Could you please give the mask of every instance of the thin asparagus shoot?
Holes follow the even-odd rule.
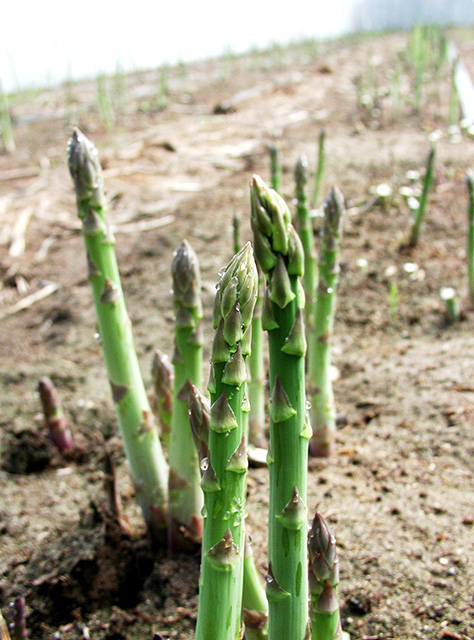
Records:
[[[427,157],[422,187],[422,191],[419,202],[419,206],[415,212],[411,228],[408,244],[409,247],[415,247],[418,242],[422,223],[425,216],[429,193],[432,185],[433,179],[435,160],[436,153],[434,144],[431,144]]]
[[[342,640],[343,636],[337,594],[339,579],[339,561],[337,556],[336,541],[332,530],[321,514],[317,512],[315,516],[308,536],[309,576],[309,585],[311,605],[311,640]]]
[[[202,479],[201,483],[204,493],[204,523],[201,572],[196,640],[226,640],[239,638],[241,630],[242,591],[245,542],[245,506],[247,459],[244,413],[249,409],[246,391],[247,368],[246,359],[249,352],[251,324],[257,293],[258,277],[251,246],[248,242],[231,260],[222,273],[215,299],[213,325],[216,331],[211,351],[211,374],[208,387],[211,402],[208,444],[209,455],[201,460]]]
[[[68,165],[75,187],[78,215],[81,221],[87,256],[88,276],[92,288],[103,354],[119,425],[139,504],[149,531],[156,543],[163,543],[166,539],[168,501],[167,497],[168,467],[163,454],[142,378],[134,345],[131,324],[125,304],[114,247],[115,240],[107,221],[102,173],[96,147],[76,128],[68,144]]]
[[[467,261],[468,277],[469,295],[471,304],[474,304],[474,172],[468,170],[466,174],[466,181],[469,199],[468,206],[468,221],[467,244]]]
[[[252,447],[261,448],[265,448],[265,426],[266,422],[265,405],[265,375],[266,373],[264,361],[264,339],[262,327],[262,286],[260,273],[257,299],[252,320],[251,352],[248,357],[248,370],[249,376],[247,385],[250,408],[248,415],[248,432],[249,443]]]
[[[305,156],[300,156],[297,161],[295,168],[295,178],[296,212],[295,225],[302,243],[304,251],[304,275],[302,279],[303,287],[305,295],[305,322],[307,333],[311,332],[314,326],[314,297],[317,275],[314,237],[312,224],[307,204],[305,189],[307,182],[307,178],[308,164]]]
[[[342,193],[334,186],[325,202],[323,209],[324,213],[319,262],[319,276],[315,309],[314,330],[309,341],[308,368],[309,388],[311,407],[310,411],[313,434],[310,443],[310,452],[313,456],[324,457],[333,453],[335,444],[336,422],[336,415],[331,376],[331,345],[339,270],[339,249],[345,208]]]
[[[13,134],[13,130],[9,106],[7,97],[0,84],[0,133],[3,141],[4,149],[7,154],[15,152],[16,146]]]
[[[246,532],[242,594],[242,615],[246,630],[246,640],[264,640],[267,636],[267,599],[256,567],[249,534]],[[189,413],[191,429],[195,446],[199,454],[200,464],[204,484],[206,482],[209,459],[209,435],[210,413],[209,402],[195,386],[191,385],[189,396]]]
[[[241,247],[241,240],[240,236],[241,226],[241,217],[239,213],[235,213],[233,217],[232,227],[233,233],[233,240],[234,254],[238,253]]]
[[[203,504],[198,456],[193,444],[189,420],[189,392],[191,384],[202,387],[202,307],[200,290],[201,286],[198,258],[190,245],[185,239],[175,253],[172,262],[173,295],[175,314],[175,346],[173,358],[174,378],[172,423],[169,452],[169,543],[173,550],[186,550],[201,542],[202,534],[202,520],[201,511]]]
[[[49,378],[44,377],[39,380],[37,387],[38,392],[42,406],[45,423],[48,430],[48,436],[61,453],[69,451],[73,446],[73,444],[70,427],[67,419],[64,413],[58,393],[53,383]]]
[[[251,218],[256,259],[267,280],[262,316],[263,329],[268,331],[270,370],[270,442],[267,460],[270,478],[269,531],[269,560],[266,591],[269,604],[269,640],[304,639],[307,630],[308,618],[308,589],[306,577],[307,557],[306,541],[307,515],[306,503],[308,442],[311,432],[305,420],[306,409],[304,367],[306,348],[303,314],[304,297],[299,280],[304,270],[304,252],[298,234],[291,224],[291,217],[288,207],[278,193],[266,186],[259,176],[254,176],[251,183]]]
[[[281,175],[280,156],[279,149],[276,142],[272,142],[269,146],[270,166],[270,182],[271,186],[275,191],[279,191],[281,186]]]
[[[325,165],[325,143],[326,133],[325,128],[322,128],[319,134],[318,139],[318,144],[317,163],[316,170],[314,178],[313,190],[311,198],[311,206],[314,207],[316,206],[319,198]]]
[[[158,419],[161,427],[161,437],[166,447],[169,448],[173,403],[174,371],[168,356],[157,348],[153,357],[151,370],[153,385],[153,400],[152,404],[155,415]]]

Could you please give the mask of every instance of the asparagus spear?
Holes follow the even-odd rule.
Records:
[[[68,144],[68,164],[75,188],[78,213],[81,220],[87,255],[88,275],[92,288],[104,358],[118,420],[137,496],[145,521],[154,540],[160,543],[166,540],[167,493],[168,468],[163,454],[143,383],[134,346],[131,324],[125,305],[114,248],[114,238],[106,219],[106,206],[101,168],[96,147],[76,128]]]
[[[272,142],[269,146],[270,164],[270,177],[271,175],[270,183],[272,188],[276,191],[280,191],[281,181],[281,177],[280,156],[278,147],[276,142]]]
[[[468,190],[469,199],[468,212],[468,222],[467,245],[468,278],[469,294],[471,303],[474,303],[474,172],[468,170],[466,174],[466,182]]]
[[[321,187],[322,179],[324,171],[325,161],[325,140],[326,132],[324,128],[322,128],[319,134],[318,141],[318,147],[317,166],[314,180],[313,191],[311,201],[312,207],[316,206],[318,200]]]
[[[248,371],[249,375],[248,384],[248,395],[250,407],[250,411],[248,415],[249,435],[249,444],[254,447],[261,448],[265,446],[265,378],[264,353],[264,342],[261,318],[262,312],[262,304],[260,276],[257,299],[252,320],[252,333],[251,352],[248,358]]]
[[[311,419],[313,434],[310,444],[310,453],[315,456],[328,456],[333,452],[336,427],[336,415],[330,371],[331,357],[330,345],[333,327],[339,268],[339,248],[344,210],[344,198],[336,186],[331,191],[323,207],[324,213],[319,264],[319,276],[315,310],[315,326],[309,343],[308,372],[311,400]]]
[[[70,450],[73,445],[71,434],[68,422],[64,414],[59,396],[53,382],[48,378],[44,377],[39,380],[37,388],[39,394],[49,438],[56,446],[60,452],[65,452]]]
[[[208,388],[211,398],[209,441],[209,454],[201,463],[205,507],[200,588],[196,640],[227,640],[240,638],[245,535],[244,526],[247,460],[244,412],[248,410],[248,401],[246,397],[246,358],[249,352],[251,324],[257,291],[258,277],[251,247],[249,242],[232,259],[221,276],[214,305],[214,326],[216,330],[211,353],[211,375]]]
[[[274,190],[268,189],[259,176],[254,176],[251,185],[251,218],[256,259],[267,280],[262,316],[263,328],[268,331],[270,366],[270,443],[268,457],[270,481],[269,532],[269,564],[266,590],[269,603],[269,640],[304,639],[307,630],[308,616],[308,589],[305,574],[307,564],[306,533],[307,511],[306,506],[308,441],[312,431],[305,425],[305,396],[304,363],[306,348],[302,307],[304,297],[300,290],[299,280],[304,270],[304,252],[298,235],[291,224],[290,212],[281,197]]]
[[[314,325],[314,295],[316,279],[316,262],[314,254],[314,238],[311,220],[306,202],[305,188],[307,183],[307,174],[308,164],[305,156],[300,156],[295,167],[296,199],[296,216],[295,225],[301,240],[304,250],[304,275],[302,279],[303,287],[305,294],[305,322],[307,331],[311,332]]]
[[[419,238],[421,226],[425,215],[429,192],[433,181],[433,177],[435,160],[435,147],[433,143],[430,148],[427,156],[424,179],[423,177],[422,191],[419,202],[419,206],[415,212],[415,216],[412,222],[412,225],[408,242],[408,246],[413,247],[417,245]]]
[[[311,636],[312,640],[342,640],[343,636],[341,625],[337,593],[339,578],[339,561],[337,556],[336,541],[333,532],[321,514],[317,512],[313,520],[308,539],[309,571],[309,584],[311,600],[311,625],[312,631]]]
[[[172,549],[186,549],[202,541],[202,519],[201,512],[203,500],[200,484],[200,473],[197,454],[192,441],[188,412],[189,402],[189,391],[191,384],[201,387],[202,369],[202,306],[200,292],[200,276],[198,259],[190,244],[185,240],[174,254],[172,265],[173,293],[176,320],[175,325],[175,348],[173,357],[174,375],[173,408],[169,455],[170,472],[169,481],[169,539]]]
[[[159,420],[161,428],[161,435],[166,447],[169,447],[173,401],[174,371],[167,355],[156,348],[153,359],[151,372],[152,376],[154,390],[153,407],[155,415]]]
[[[232,225],[233,235],[233,240],[234,254],[238,252],[241,248],[240,239],[241,221],[241,217],[239,213],[235,213],[233,217]]]
[[[242,597],[242,609],[246,640],[265,640],[267,636],[267,612],[268,608],[266,596],[256,567],[250,537],[246,532],[243,576]],[[192,384],[189,396],[189,412],[191,428],[195,445],[199,456],[204,479],[208,470],[209,454],[209,434],[210,410],[208,401],[193,384]]]

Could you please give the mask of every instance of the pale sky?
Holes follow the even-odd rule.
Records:
[[[124,68],[153,67],[167,61],[172,62],[222,54],[228,46],[233,51],[245,50],[254,45],[262,46],[272,41],[285,42],[303,36],[335,35],[347,14],[345,8],[355,0],[294,0],[280,4],[264,0],[241,0],[232,3],[215,0],[151,2],[144,0],[135,0],[129,3],[107,0],[83,0],[73,3],[67,0],[18,0],[14,2],[5,2],[2,11],[2,32],[0,40],[0,80],[6,90],[14,89],[16,84],[24,86],[32,82],[56,81],[71,76],[95,75],[98,71],[113,72],[119,60]]]

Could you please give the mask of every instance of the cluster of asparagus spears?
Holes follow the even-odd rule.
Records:
[[[213,313],[214,335],[208,391],[210,403],[202,392],[202,310],[198,259],[188,242],[183,242],[173,257],[172,270],[175,317],[175,348],[171,361],[157,350],[153,364],[155,392],[154,408],[161,424],[161,440],[140,374],[114,250],[114,238],[107,221],[102,175],[96,147],[76,129],[68,145],[68,156],[87,253],[88,275],[93,292],[104,357],[118,420],[138,500],[153,540],[179,550],[203,546],[196,640],[261,639],[311,638],[321,640],[342,638],[337,596],[338,568],[334,535],[320,514],[315,517],[308,540],[306,503],[308,442],[315,440],[314,450],[330,451],[333,434],[333,400],[321,378],[310,391],[320,420],[314,433],[308,417],[305,387],[306,332],[305,327],[305,296],[301,280],[311,259],[291,220],[290,210],[279,194],[254,175],[251,184],[251,222],[254,244],[247,243],[220,273]],[[248,417],[253,394],[252,382],[263,381],[262,365],[250,359],[262,351],[251,332],[267,331],[269,346],[270,435],[267,460],[270,477],[268,574],[264,591],[256,569],[245,524],[246,475],[248,464],[248,441],[256,437]],[[317,292],[306,294],[314,318],[315,354],[326,363],[331,327],[332,299],[337,281],[337,252],[343,208],[342,196],[334,189],[327,200]],[[300,194],[298,225],[303,229],[304,208]],[[325,319],[318,323],[318,304]],[[312,614],[308,620],[308,602],[310,594]],[[257,405],[265,400],[260,391]],[[166,458],[161,443],[169,450]]]

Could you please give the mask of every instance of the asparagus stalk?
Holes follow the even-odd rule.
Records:
[[[435,146],[431,144],[427,157],[424,178],[423,177],[422,191],[419,202],[419,206],[415,213],[408,242],[409,247],[413,247],[417,245],[419,238],[421,226],[425,215],[429,192],[433,181],[433,177],[435,160]]]
[[[211,353],[211,375],[208,387],[211,399],[209,439],[209,454],[201,463],[205,507],[200,588],[196,640],[232,640],[240,638],[245,536],[244,525],[247,459],[244,413],[249,409],[246,394],[246,360],[250,347],[251,322],[257,293],[258,277],[251,247],[248,242],[232,259],[221,276],[214,305],[214,326],[216,330]]]
[[[175,325],[175,348],[173,357],[174,377],[172,424],[169,453],[170,474],[169,479],[169,540],[171,548],[184,550],[202,541],[202,519],[201,512],[203,500],[200,484],[200,473],[197,453],[193,445],[188,415],[189,401],[189,391],[191,384],[202,387],[202,306],[200,292],[200,276],[198,258],[188,242],[184,241],[175,253],[172,262],[173,296],[176,320]]]
[[[468,281],[469,291],[469,296],[472,304],[474,301],[474,172],[468,170],[466,174],[466,181],[469,199],[468,210],[468,221],[467,244]]]
[[[309,585],[311,601],[311,640],[342,640],[343,636],[342,632],[337,594],[339,579],[339,561],[337,556],[336,541],[333,532],[321,514],[317,512],[313,520],[308,539],[309,571]]]
[[[267,636],[267,599],[256,568],[250,537],[246,532],[243,576],[242,597],[242,608],[243,618],[246,630],[246,640],[265,640]],[[205,479],[208,468],[209,460],[209,433],[210,413],[209,402],[193,384],[189,396],[189,412],[191,429],[195,445],[199,454],[201,469]]]
[[[39,394],[45,420],[45,424],[48,429],[48,436],[61,453],[68,451],[72,448],[73,443],[69,424],[64,414],[59,396],[53,382],[48,378],[44,377],[39,380],[37,388]]]
[[[337,188],[332,188],[323,208],[324,213],[319,264],[319,278],[316,298],[314,328],[309,344],[308,363],[308,372],[311,401],[311,419],[313,434],[310,444],[310,453],[315,456],[324,457],[333,453],[336,428],[336,412],[330,375],[331,355],[330,347],[333,328],[339,269],[339,248],[344,210],[344,202],[342,194]]]
[[[281,184],[281,177],[280,156],[278,147],[276,143],[272,142],[269,146],[270,164],[270,182],[271,186],[275,191],[279,191]]]
[[[311,204],[313,207],[316,206],[320,193],[322,180],[324,172],[325,162],[325,142],[326,132],[324,128],[322,128],[319,134],[318,143],[317,166],[314,179],[313,191],[311,200]]]
[[[7,154],[13,153],[16,148],[15,140],[14,140],[12,123],[10,113],[7,96],[3,91],[0,85],[0,133],[3,140],[4,149]]]
[[[240,240],[241,221],[241,217],[239,213],[235,213],[233,217],[232,225],[233,235],[233,240],[234,254],[238,253],[241,247]]]
[[[152,376],[154,390],[153,403],[153,407],[155,415],[158,419],[161,427],[161,436],[166,447],[169,448],[173,402],[174,370],[167,355],[156,348],[153,359],[151,372]]]
[[[92,288],[106,369],[109,379],[118,420],[138,500],[150,533],[155,541],[161,543],[166,539],[168,467],[163,454],[142,378],[134,346],[131,324],[125,305],[114,247],[114,238],[106,219],[106,206],[101,169],[96,148],[77,128],[68,144],[68,162],[76,193],[78,215],[81,220],[87,255],[88,275]]]
[[[251,185],[251,219],[256,259],[267,280],[262,316],[263,328],[268,331],[270,367],[270,443],[268,457],[270,481],[269,530],[269,563],[266,592],[269,603],[269,640],[303,640],[307,631],[308,617],[308,588],[305,576],[307,564],[306,533],[307,511],[306,507],[308,442],[311,432],[305,421],[306,403],[305,396],[304,363],[306,344],[302,309],[304,296],[300,289],[299,279],[304,272],[304,252],[298,234],[291,224],[290,212],[282,199],[274,190],[268,189],[259,176],[254,176]]]
[[[306,202],[305,188],[307,183],[307,176],[308,164],[305,156],[300,156],[295,167],[296,199],[296,216],[295,225],[301,240],[304,251],[304,275],[302,279],[303,287],[305,295],[305,322],[307,331],[311,332],[314,325],[314,294],[317,276],[316,269],[316,261],[314,253],[314,238],[311,220]]]
[[[249,444],[260,449],[265,446],[265,381],[264,350],[264,342],[261,318],[262,312],[262,304],[260,276],[257,299],[252,320],[252,333],[251,352],[248,358],[248,369],[249,377],[247,386],[250,409],[248,416],[249,434]]]
[[[25,640],[28,636],[26,625],[26,615],[25,602],[23,597],[19,596],[14,599],[13,605],[13,616],[14,620],[13,625],[13,636],[14,640]]]

